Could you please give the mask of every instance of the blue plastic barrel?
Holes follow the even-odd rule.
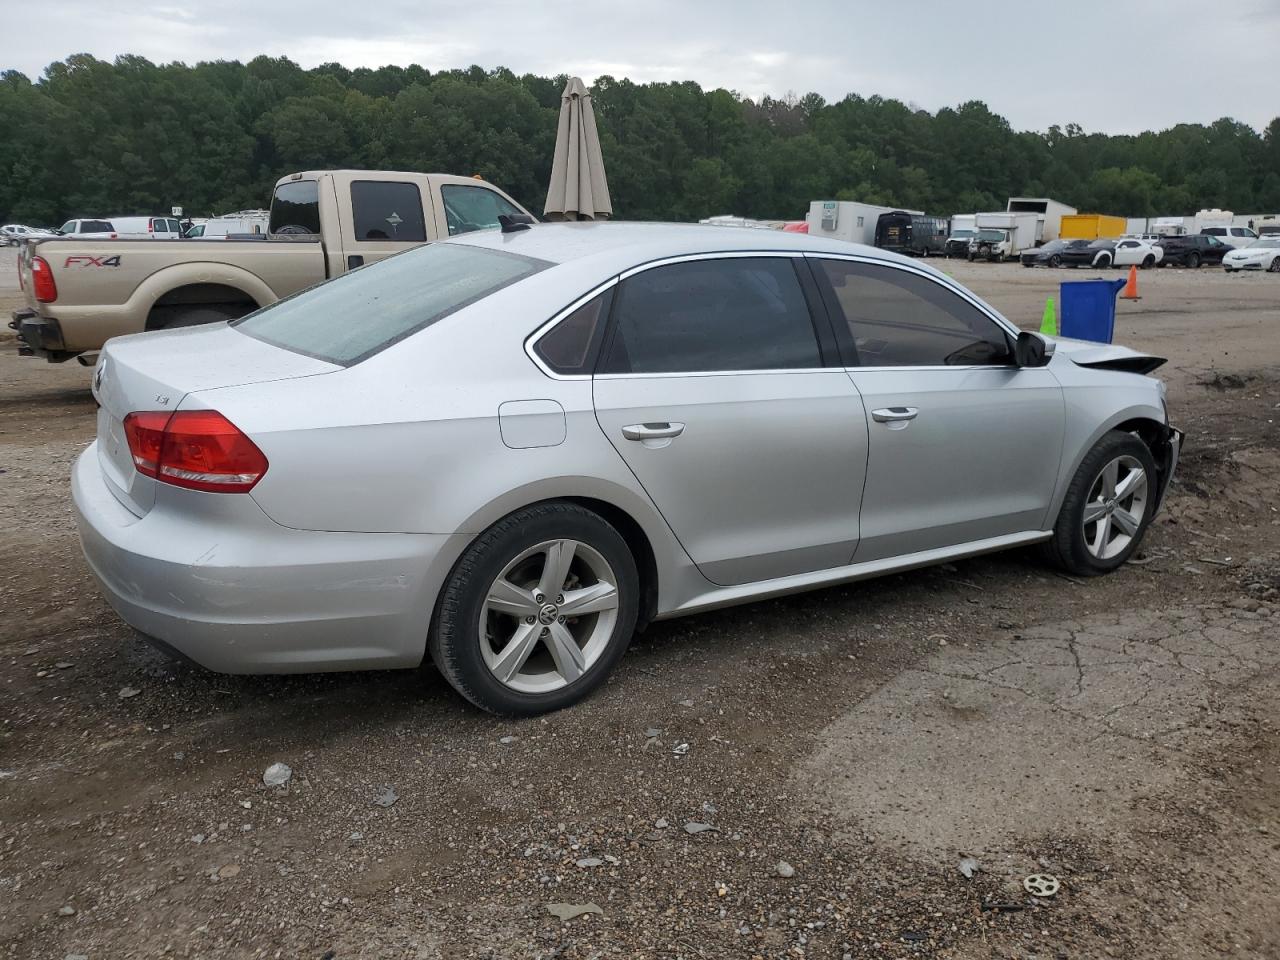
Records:
[[[1113,339],[1116,297],[1125,284],[1125,280],[1097,280],[1066,282],[1060,283],[1061,330],[1062,337],[1105,343],[1111,343]]]

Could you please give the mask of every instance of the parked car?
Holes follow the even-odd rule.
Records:
[[[1201,234],[1218,238],[1221,242],[1230,247],[1239,248],[1247,246],[1257,239],[1257,235],[1251,228],[1236,226],[1213,226],[1201,229]]]
[[[211,218],[202,223],[192,225],[185,234],[186,239],[224,239],[238,235],[249,235],[266,236],[268,224],[255,220],[232,218]]]
[[[1223,257],[1222,264],[1227,273],[1245,270],[1263,270],[1280,273],[1280,236],[1266,236],[1258,239],[1245,248],[1231,250]]]
[[[522,216],[497,229],[429,244],[320,285],[232,323],[117,338],[105,345],[92,378],[99,434],[73,466],[72,493],[86,559],[116,611],[143,634],[215,671],[260,673],[418,666],[428,656],[466,699],[496,713],[533,714],[570,705],[597,687],[621,658],[635,630],[657,620],[1032,543],[1074,575],[1107,574],[1129,559],[1158,509],[1177,461],[1182,435],[1169,424],[1157,358],[1121,347],[1023,333],[958,283],[920,260],[812,236],[694,225],[575,223],[530,226]]]
[[[1198,268],[1204,264],[1220,264],[1225,256],[1232,248],[1213,235],[1184,235],[1164,237],[1161,244],[1165,254],[1159,266],[1176,265]]]
[[[241,316],[330,277],[437,238],[497,226],[500,215],[521,215],[527,212],[494,185],[468,177],[389,171],[340,170],[299,172],[281,178],[275,187],[267,241],[224,240],[216,244],[161,244],[131,240],[72,242],[62,239],[26,244],[18,265],[27,307],[14,312],[10,327],[18,333],[19,353],[58,362],[95,351],[111,336],[229,320]]]
[[[1127,266],[1136,265],[1145,269],[1157,265],[1163,257],[1163,249],[1140,240],[1132,239],[1099,239],[1088,243],[1084,246],[1062,250],[1061,256],[1063,265],[1076,267],[1089,266],[1100,269],[1116,266]]]
[[[0,227],[0,245],[16,245],[24,240],[50,237],[56,235],[52,230],[19,224],[7,224]]]
[[[1083,239],[1057,239],[1049,242],[1040,247],[1024,251],[1020,256],[1020,261],[1025,267],[1044,266],[1057,268],[1063,265],[1062,255],[1064,251],[1072,249],[1081,249],[1089,246],[1091,241]]]

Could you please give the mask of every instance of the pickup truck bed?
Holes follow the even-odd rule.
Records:
[[[499,189],[473,177],[393,171],[338,170],[293,173],[278,180],[272,200],[272,234],[253,240],[204,239],[156,240],[51,238],[26,241],[19,256],[19,273],[27,307],[15,312],[10,326],[19,333],[19,352],[57,362],[78,356],[85,361],[113,336],[234,319],[319,282],[421,244],[471,230],[497,227],[500,215],[528,213]]]

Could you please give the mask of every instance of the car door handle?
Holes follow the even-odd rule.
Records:
[[[877,409],[872,411],[872,417],[876,422],[885,423],[914,420],[919,414],[918,408],[908,407],[890,407]]]
[[[685,423],[677,423],[662,422],[627,425],[622,428],[622,435],[629,440],[638,441],[675,438],[681,435],[685,427]]]

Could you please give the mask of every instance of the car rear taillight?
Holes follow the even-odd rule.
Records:
[[[48,263],[42,257],[36,256],[31,259],[31,269],[33,281],[33,290],[36,300],[43,303],[50,303],[57,300],[57,287]]]
[[[268,468],[268,461],[260,449],[241,431],[221,414],[214,411],[193,410],[170,413],[153,411],[131,413],[124,420],[123,425],[135,468],[144,475],[180,487],[214,493],[245,493],[252,489]]]

